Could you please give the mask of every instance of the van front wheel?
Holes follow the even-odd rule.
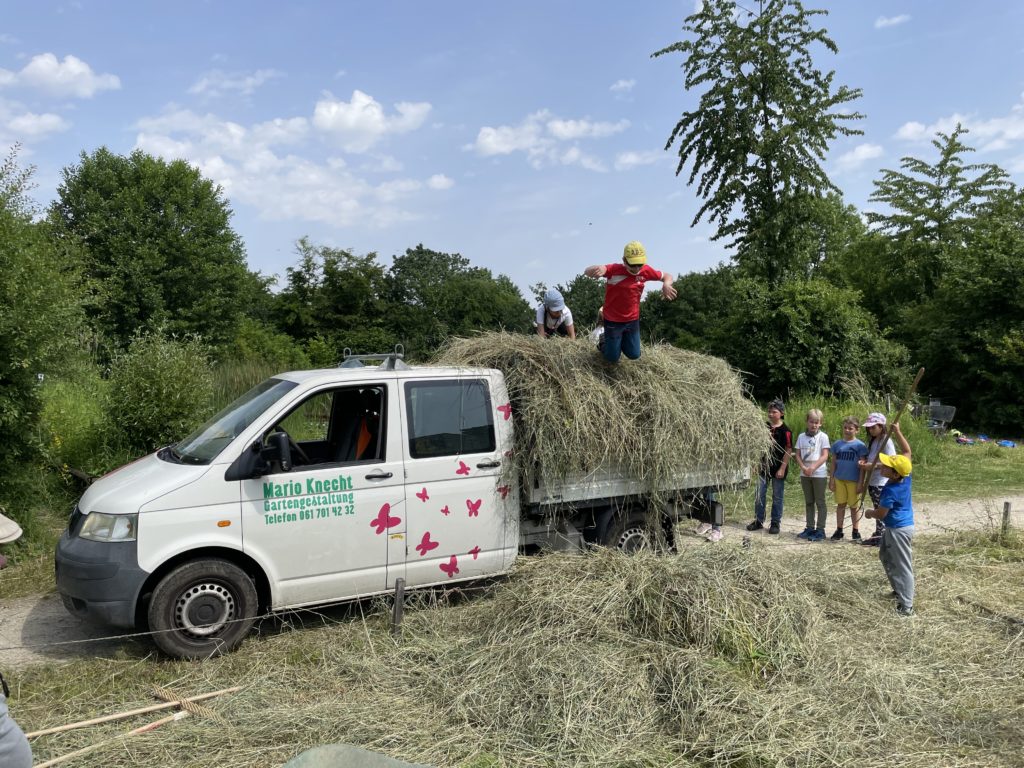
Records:
[[[172,657],[193,659],[204,658],[229,652],[237,648],[254,624],[257,610],[257,593],[252,581],[237,565],[221,559],[203,559],[184,563],[167,574],[153,591],[148,610],[148,623],[155,645]]]

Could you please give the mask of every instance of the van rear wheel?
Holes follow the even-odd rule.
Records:
[[[202,559],[184,563],[167,574],[153,591],[148,610],[148,623],[155,644],[165,653],[176,658],[198,659],[227,653],[238,647],[255,623],[258,601],[255,584],[236,564],[220,559]]]
[[[653,550],[656,539],[651,529],[646,516],[642,512],[616,516],[610,523],[602,543],[606,546],[620,551],[626,554]]]

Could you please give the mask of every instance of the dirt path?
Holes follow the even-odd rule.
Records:
[[[82,657],[111,657],[123,644],[132,640],[106,639],[119,633],[112,629],[93,626],[74,617],[66,611],[56,594],[1,601],[0,606],[0,664],[5,670],[38,663],[53,662],[69,662]],[[999,526],[1004,502],[1012,504],[1012,524],[1016,529],[1024,528],[1024,496],[969,500],[930,502],[915,502],[915,527],[918,534],[955,530],[965,530]],[[791,517],[783,520],[781,536],[769,536],[764,530],[751,534],[742,525],[726,524],[723,544],[742,541],[744,536],[769,546],[817,547],[823,544],[808,544],[797,539],[794,535],[803,529],[803,520]],[[686,544],[707,545],[703,538],[691,535],[683,537]]]

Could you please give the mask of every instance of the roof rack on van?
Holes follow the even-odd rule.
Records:
[[[364,367],[364,361],[380,361],[378,368],[385,370],[405,370],[410,368],[404,361],[404,346],[400,343],[395,345],[394,352],[360,355],[353,355],[350,349],[346,347],[343,351],[343,359],[338,368],[359,368]]]

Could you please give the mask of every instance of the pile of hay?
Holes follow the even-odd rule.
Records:
[[[238,652],[199,663],[154,659],[149,645],[130,646],[115,659],[83,659],[68,667],[39,668],[16,675],[12,710],[25,731],[148,705],[155,683],[185,696],[244,683],[244,691],[208,702],[230,725],[195,716],[124,743],[116,740],[75,764],[106,768],[149,765],[207,768],[279,765],[310,745],[347,742],[417,763],[472,768],[579,766],[865,766],[1010,768],[1020,766],[1024,737],[1021,721],[1024,633],[1015,621],[1024,615],[1024,540],[949,543],[922,537],[914,544],[919,591],[914,620],[896,618],[876,556],[857,547],[771,548],[731,546],[693,547],[669,558],[598,550],[582,556],[554,555],[525,559],[512,577],[468,599],[427,601],[408,609],[399,639],[390,636],[388,606],[364,619],[361,608],[324,617],[325,627],[306,613],[306,628],[249,639]],[[37,762],[114,736],[147,718],[45,737],[35,743]]]
[[[640,360],[624,360],[616,367],[607,368],[592,344],[582,340],[550,340],[501,332],[454,339],[438,354],[437,364],[500,369],[505,375],[515,419],[515,449],[512,471],[517,471],[527,484],[553,485],[573,475],[587,474],[603,467],[616,467],[654,490],[681,471],[701,471],[719,484],[758,461],[767,449],[769,438],[760,409],[746,397],[738,374],[720,359],[660,344],[644,347]]]

